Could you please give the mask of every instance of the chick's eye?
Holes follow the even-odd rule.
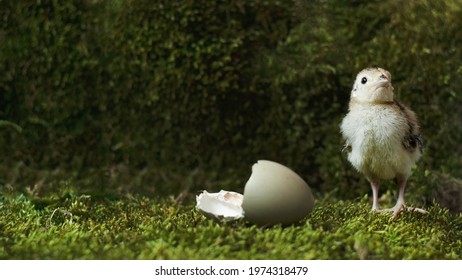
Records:
[[[367,82],[367,78],[365,77],[364,76],[361,80],[362,85],[363,84],[366,84]]]

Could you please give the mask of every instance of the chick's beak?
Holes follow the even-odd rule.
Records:
[[[391,84],[389,80],[385,78],[381,78],[380,80],[376,82],[374,86],[375,86],[375,89],[378,89],[382,87],[388,88]]]

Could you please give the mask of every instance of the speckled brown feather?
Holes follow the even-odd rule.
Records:
[[[418,147],[421,153],[423,149],[423,142],[420,133],[420,127],[417,120],[415,113],[411,110],[402,104],[397,101],[387,102],[386,105],[391,106],[397,111],[399,111],[404,116],[407,121],[408,130],[404,138],[402,143],[405,149],[409,151],[409,152],[413,152]]]

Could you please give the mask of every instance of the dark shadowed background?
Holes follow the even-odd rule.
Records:
[[[151,195],[178,195],[183,192],[194,193],[200,189],[241,191],[250,174],[250,166],[259,159],[274,160],[290,167],[302,176],[317,194],[353,198],[369,192],[367,182],[352,168],[341,151],[343,144],[338,125],[347,111],[350,90],[356,73],[367,66],[380,66],[392,72],[396,98],[413,109],[420,119],[425,145],[424,155],[410,180],[417,200],[426,197],[438,187],[435,178],[461,178],[462,171],[462,1],[364,1],[242,0],[220,1],[153,1],[131,0],[13,1],[1,0],[0,16],[0,188],[23,190],[37,194],[54,191],[62,185],[55,183],[70,180],[83,192],[133,192]]]

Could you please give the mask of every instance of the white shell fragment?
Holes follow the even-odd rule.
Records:
[[[275,162],[264,160],[260,160],[252,166],[252,173],[245,186],[244,193],[244,198],[242,206],[245,212],[245,219],[249,221],[260,225],[289,224],[295,223],[306,217],[313,208],[314,204],[314,199],[311,190],[305,181],[293,171],[285,166]]]
[[[235,192],[221,190],[220,192],[216,193],[208,193],[207,191],[203,191],[200,195],[196,196],[196,207],[207,216],[213,218],[224,221],[231,221],[243,218],[244,216],[244,212],[241,206],[243,201],[243,195]]]

